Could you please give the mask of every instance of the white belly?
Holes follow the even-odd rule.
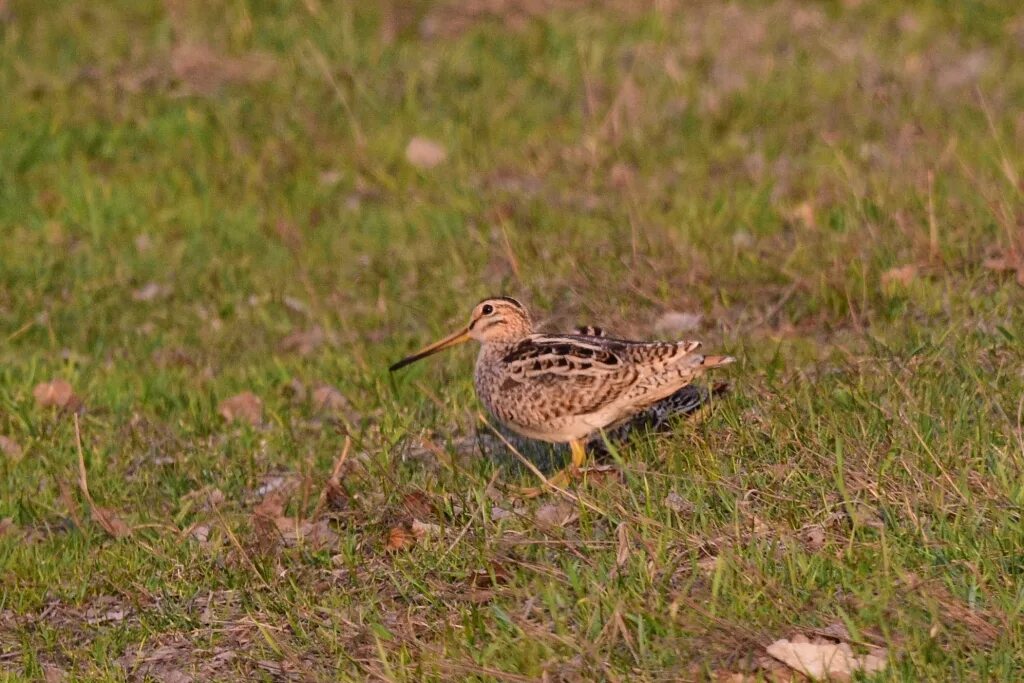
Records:
[[[525,426],[509,422],[507,426],[517,433],[525,437],[549,442],[564,443],[582,439],[602,429],[610,426],[620,418],[618,410],[607,409],[598,412],[560,418],[541,428]]]

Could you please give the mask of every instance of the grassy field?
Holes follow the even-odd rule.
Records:
[[[185,3],[5,0],[0,5],[0,679],[45,680],[789,680],[765,646],[795,635],[842,641],[887,659],[879,680],[1012,680],[1024,671],[1024,401],[1024,11],[1017,2],[559,2],[521,0],[415,3],[243,0]],[[614,469],[562,495],[520,501],[504,487],[537,482],[507,451],[483,456],[469,350],[459,349],[389,377],[386,365],[464,322],[473,304],[491,293],[521,297],[551,331],[589,322],[629,337],[692,336],[740,361],[718,376],[733,388],[704,420],[618,448]],[[702,315],[697,327],[678,334],[659,326],[670,313]]]

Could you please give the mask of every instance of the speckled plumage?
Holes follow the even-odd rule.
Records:
[[[513,431],[525,437],[552,442],[569,442],[581,447],[582,441],[601,430],[612,429],[671,396],[709,369],[733,362],[728,356],[709,356],[699,353],[699,341],[641,342],[606,337],[596,328],[585,328],[589,334],[549,335],[536,333],[527,310],[513,298],[487,298],[475,307],[467,328],[393,365],[392,370],[471,337],[482,343],[473,375],[477,396],[491,414]]]

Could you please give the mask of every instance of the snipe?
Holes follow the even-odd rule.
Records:
[[[493,415],[515,433],[534,439],[571,445],[573,469],[581,467],[587,459],[583,445],[588,437],[601,430],[615,427],[682,389],[707,370],[734,362],[732,357],[699,354],[700,341],[630,341],[593,334],[546,335],[535,332],[531,318],[522,304],[509,296],[485,299],[475,306],[467,326],[390,366],[391,371],[473,338],[481,343],[474,376],[477,396]],[[556,479],[563,480],[567,473],[563,471]]]

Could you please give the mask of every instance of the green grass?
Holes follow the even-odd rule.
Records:
[[[434,679],[697,680],[733,672],[768,675],[757,663],[771,641],[842,622],[856,644],[888,648],[887,680],[1014,680],[1024,665],[1023,380],[1024,289],[983,262],[1023,245],[1024,15],[1015,2],[682,3],[506,3],[184,2],[13,2],[0,24],[0,432],[21,447],[21,457],[0,456],[0,515],[14,526],[0,537],[0,677],[32,679],[60,669],[76,680],[132,680],[179,671],[200,679]],[[500,485],[533,483],[509,455],[481,457],[469,351],[454,351],[390,378],[386,365],[463,321],[476,300],[498,292],[522,297],[552,330],[586,322],[645,338],[665,311],[702,312],[705,348],[740,358],[725,374],[734,390],[705,420],[619,449],[624,482],[579,487],[576,520],[555,528],[538,522],[535,511],[561,498],[516,502]],[[284,515],[309,516],[348,435],[352,446],[342,474],[345,501],[320,517],[326,541],[279,544],[254,515],[267,482],[285,481]],[[59,376],[81,397],[82,454],[92,497],[136,529],[114,540],[91,518],[80,490],[73,416],[36,405],[32,388]],[[263,399],[263,423],[255,428],[224,422],[217,405],[245,389]],[[406,163],[405,146],[417,134],[443,143],[449,159],[430,171]],[[325,415],[289,387],[333,384],[348,402]],[[410,548],[388,551],[389,530],[417,520],[442,527]],[[289,333],[321,328],[325,342],[303,355],[281,345]],[[905,285],[886,273],[909,264],[918,270]]]

